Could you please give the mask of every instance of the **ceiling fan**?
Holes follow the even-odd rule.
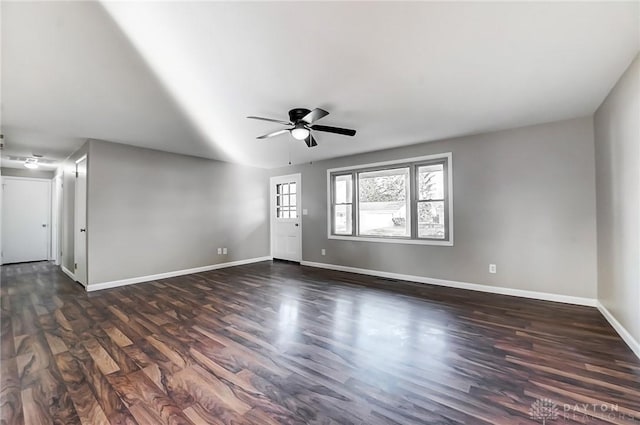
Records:
[[[317,142],[311,133],[312,130],[317,131],[321,131],[350,136],[354,136],[357,130],[346,129],[342,128],[313,124],[317,121],[328,115],[330,113],[317,107],[313,110],[302,108],[294,108],[289,111],[289,121],[253,116],[249,116],[246,118],[274,122],[292,127],[279,130],[257,137],[257,139],[264,139],[276,136],[290,132],[291,136],[298,140],[304,140],[309,148],[317,146]]]

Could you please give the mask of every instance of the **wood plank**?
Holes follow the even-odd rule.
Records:
[[[208,411],[222,405],[241,416],[252,408],[238,397],[231,387],[215,377],[208,373],[198,365],[194,365],[171,376],[170,381],[170,385],[174,391],[178,389],[188,394]]]
[[[53,423],[53,419],[49,414],[45,406],[43,406],[34,399],[33,392],[33,388],[28,388],[23,390],[21,396],[22,400],[25,425],[38,425],[50,423]]]
[[[102,373],[103,375],[107,375],[116,372],[120,370],[120,367],[118,365],[104,348],[93,338],[89,338],[84,341],[83,344],[89,354],[93,359],[95,363]]]
[[[117,345],[121,347],[125,347],[134,344],[117,326],[110,324],[103,324],[102,327],[108,335]]]
[[[57,367],[72,399],[80,420],[83,425],[108,424],[108,420],[102,408],[95,398],[94,394],[89,386],[77,361],[72,354],[67,351],[55,356]]]
[[[5,424],[20,424],[24,422],[22,398],[22,389],[15,358],[5,359],[0,361],[0,423]]]
[[[50,333],[45,333],[45,336],[52,354],[58,354],[63,352],[68,351],[68,348],[64,341],[59,337]]]

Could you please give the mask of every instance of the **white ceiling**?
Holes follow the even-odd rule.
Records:
[[[62,159],[90,138],[267,167],[297,163],[463,135],[589,115],[593,113],[640,48],[640,2],[547,3],[319,2],[102,2],[2,2],[2,124],[6,145],[2,166],[14,165],[5,156],[40,153],[51,159]],[[292,107],[322,107],[332,113],[319,123],[358,129],[355,138],[316,132],[319,146],[311,149],[287,135],[259,141],[254,137],[281,128],[276,124],[245,119],[252,114],[284,120]]]

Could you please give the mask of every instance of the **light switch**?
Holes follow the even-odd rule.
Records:
[[[302,212],[303,215],[308,215],[308,211],[307,209],[303,209]]]

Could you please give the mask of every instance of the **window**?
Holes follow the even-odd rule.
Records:
[[[418,178],[417,187],[418,195],[416,200],[417,204],[417,232],[419,238],[443,239],[446,235],[445,222],[444,172],[444,163],[434,163],[436,164],[417,166],[417,174]]]
[[[451,153],[402,160],[328,170],[329,204],[329,238],[405,243],[452,245],[451,170]]]
[[[360,235],[375,236],[392,236],[411,237],[410,227],[406,219],[410,217],[409,172],[408,167],[394,169],[387,169],[357,173],[358,179],[358,218]]]
[[[340,235],[352,235],[352,224],[353,220],[352,216],[353,212],[352,203],[352,190],[353,184],[352,175],[336,175],[334,179],[334,206],[333,233]]]

